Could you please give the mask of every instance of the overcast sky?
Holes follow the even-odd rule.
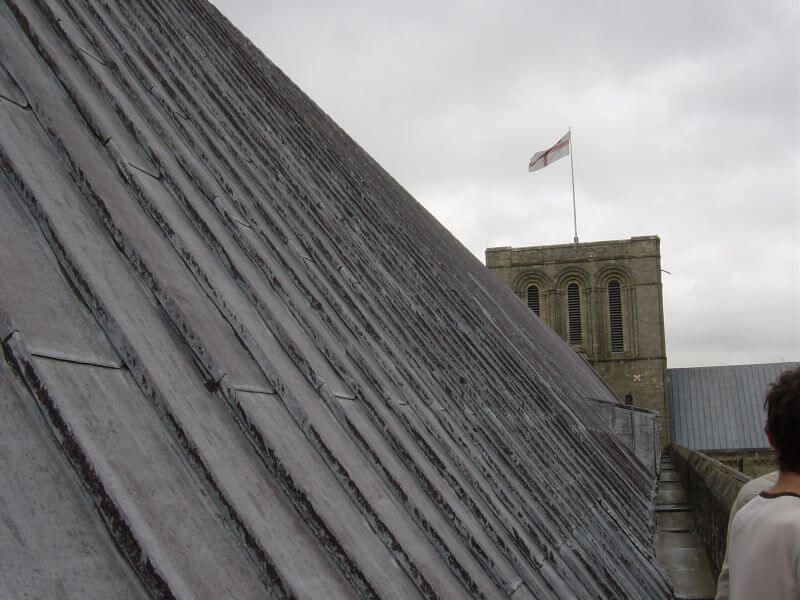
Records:
[[[527,173],[528,158],[573,129],[578,231],[581,242],[658,234],[661,242],[664,298],[668,364],[676,367],[800,360],[800,9],[797,0],[681,0],[661,3],[630,0],[552,2],[530,1],[270,1],[214,0],[216,6],[483,262],[485,247],[570,243],[573,234],[569,158],[565,158],[539,172]]]

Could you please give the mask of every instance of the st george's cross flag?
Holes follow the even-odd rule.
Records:
[[[534,154],[529,161],[529,172],[537,171],[547,166],[553,162],[565,156],[570,153],[570,136],[571,132],[568,131],[558,142],[546,150]]]

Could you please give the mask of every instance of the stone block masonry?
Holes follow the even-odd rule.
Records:
[[[703,451],[704,454],[745,475],[750,478],[756,478],[776,470],[777,468],[775,453],[772,448],[762,448],[746,449],[722,450],[709,450]]]
[[[659,237],[641,236],[624,240],[514,248],[490,248],[486,250],[486,265],[559,335],[587,360],[622,402],[657,412],[662,420],[662,445],[668,442],[668,409],[665,383],[666,363]]]

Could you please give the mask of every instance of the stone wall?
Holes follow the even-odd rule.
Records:
[[[718,576],[725,554],[728,520],[731,508],[741,488],[751,478],[704,454],[673,443],[669,446],[668,450],[679,473],[690,504],[695,514],[697,532],[705,544],[715,577]]]
[[[662,358],[632,358],[618,361],[610,360],[593,360],[587,356],[587,360],[593,368],[606,382],[621,400],[625,401],[628,395],[633,405],[656,412],[663,417],[664,430],[668,429],[669,418],[665,401],[666,393],[665,382],[666,360]]]
[[[772,448],[756,448],[754,449],[718,450],[705,450],[703,453],[721,462],[731,468],[738,471],[751,478],[756,478],[778,469],[777,468],[775,453]]]
[[[660,239],[656,236],[639,236],[628,239],[546,246],[490,248],[486,250],[486,266],[521,298],[527,302],[529,288],[536,286],[540,318],[565,340],[569,341],[569,318],[567,289],[570,284],[577,284],[580,292],[581,341],[571,346],[583,356],[614,392],[620,400],[657,413],[661,416],[661,445],[667,444],[669,416],[666,398],[666,363],[660,259]],[[609,285],[613,281],[619,282],[622,341],[622,349],[612,348]]]

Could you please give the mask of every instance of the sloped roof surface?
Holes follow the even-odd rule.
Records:
[[[681,445],[698,450],[715,450],[768,448],[769,444],[764,431],[766,417],[763,406],[764,398],[770,384],[776,381],[781,372],[798,367],[800,363],[794,362],[668,369],[668,394],[670,405],[670,423],[672,440]]]
[[[614,399],[590,369],[209,4],[197,1],[10,0],[0,4],[0,308],[2,340],[0,434],[0,597],[363,598],[661,598],[670,594],[651,550],[653,480],[581,398]]]

